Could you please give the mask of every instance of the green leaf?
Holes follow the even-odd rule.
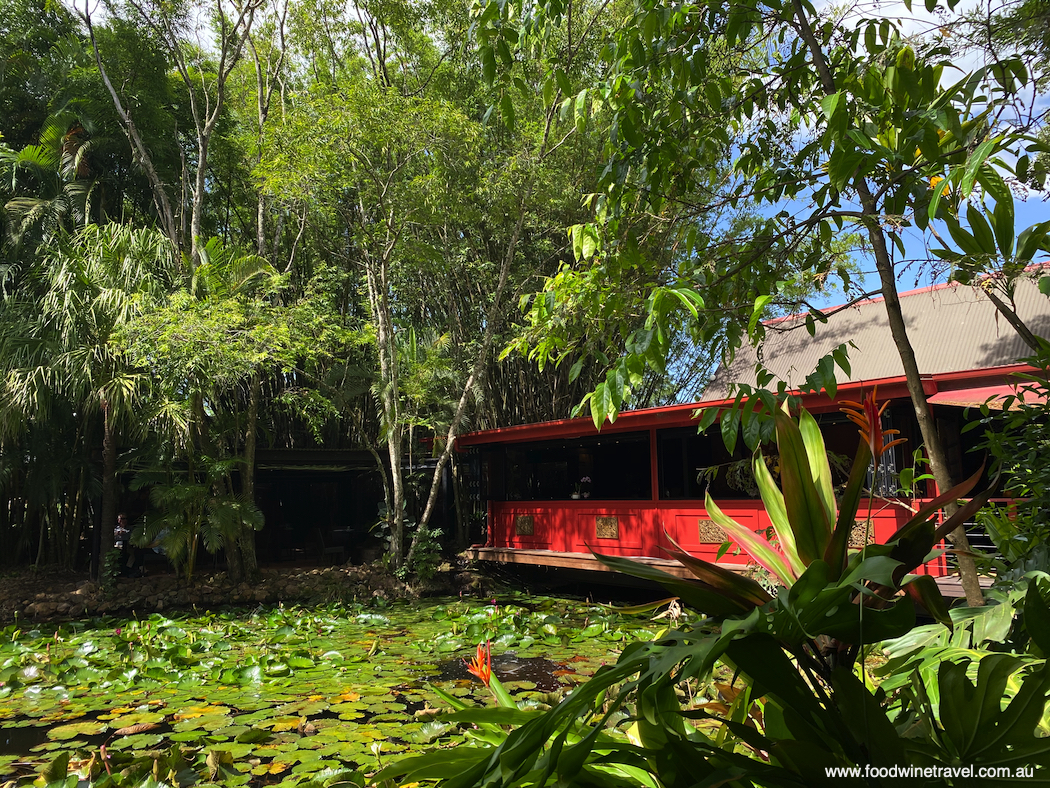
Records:
[[[1013,256],[1015,227],[1014,222],[1014,201],[1012,193],[1003,179],[994,167],[986,165],[979,173],[978,180],[991,197],[995,200],[995,208],[991,215],[991,222],[1000,252],[1004,259],[1009,259]]]
[[[753,337],[756,328],[763,315],[766,306],[773,300],[773,296],[767,294],[758,296],[755,300],[752,313],[748,323],[748,334]]]
[[[569,236],[572,244],[574,257],[575,261],[580,261],[583,257],[583,240],[585,225],[581,224],[576,224],[569,227]]]
[[[606,418],[611,422],[615,421],[618,414],[614,394],[606,382],[601,382],[596,386],[590,401],[591,416],[596,428],[600,430]]]
[[[1017,158],[1014,173],[1018,181],[1025,182],[1027,178],[1028,174],[1030,160],[1027,155],[1023,155]]]
[[[736,448],[739,430],[740,420],[740,411],[737,403],[730,409],[721,412],[720,427],[724,445],[732,453]]]
[[[883,766],[908,763],[908,756],[905,749],[905,740],[898,733],[881,703],[850,670],[840,666],[833,670],[831,680],[834,691],[835,702],[841,712],[841,717],[852,733],[855,740],[864,742],[866,754],[872,764]]]
[[[951,630],[953,626],[947,603],[934,578],[929,575],[917,575],[906,581],[903,587],[913,599],[917,602],[937,621],[943,624]]]
[[[978,145],[965,164],[960,185],[960,198],[968,197],[972,190],[980,169],[994,149],[997,143],[995,140],[987,140]]]
[[[729,616],[746,612],[749,608],[696,581],[682,579],[646,564],[642,564],[625,558],[600,554],[592,550],[592,554],[603,564],[621,573],[654,582],[681,598],[684,602],[695,609],[710,615]]]
[[[1037,577],[1029,578],[1028,588],[1025,598],[1023,609],[1023,619],[1025,628],[1033,642],[1037,645],[1045,657],[1050,657],[1050,608],[1047,604],[1043,595]]]
[[[500,102],[501,112],[504,122],[509,129],[513,130],[516,124],[516,117],[512,98],[509,91],[504,91],[500,98]]]
[[[713,424],[718,417],[720,410],[716,407],[707,407],[702,410],[702,414],[698,426],[698,433],[704,433]],[[1050,276],[1045,278],[1050,281]]]
[[[788,517],[783,495],[775,483],[761,452],[752,461],[754,475],[764,507],[776,534],[782,550],[795,575],[799,576],[805,571],[806,565],[798,555],[795,539]]]
[[[234,740],[238,743],[246,743],[251,744],[258,743],[269,740],[273,735],[271,731],[259,728],[251,728],[237,735]]]
[[[41,775],[47,785],[61,780],[65,780],[68,774],[68,766],[70,753],[67,751],[62,751],[46,766],[41,771]]]
[[[573,382],[580,376],[585,359],[580,357],[571,367],[569,373],[569,382]]]
[[[991,257],[996,255],[996,246],[994,236],[988,223],[980,211],[971,202],[967,208],[967,220],[978,248],[986,255]]]
[[[1016,257],[1020,261],[1031,261],[1039,250],[1047,251],[1049,247],[1047,234],[1050,230],[1050,221],[1036,224],[1024,230],[1018,235]]]
[[[824,114],[828,121],[829,125],[832,123],[839,108],[842,104],[843,96],[842,92],[837,92],[826,96],[820,100],[820,105]]]
[[[836,504],[828,455],[820,429],[816,421],[808,411],[804,409],[800,412],[799,421],[799,429],[809,460],[811,473],[819,495],[827,513],[828,522],[834,522],[836,511]]]
[[[839,146],[833,152],[829,162],[829,180],[836,189],[844,189],[854,176],[858,169],[870,155],[867,151]]]
[[[486,85],[491,86],[495,82],[496,68],[496,62],[494,52],[492,46],[484,46],[480,48],[480,53],[483,79]]]
[[[776,409],[775,414],[777,441],[781,459],[781,484],[789,521],[794,532],[800,558],[807,564],[815,560],[822,560],[832,531],[827,511],[817,490],[812,475],[810,461],[798,425],[781,409]]]
[[[708,516],[728,534],[752,558],[777,578],[782,585],[790,586],[794,579],[794,575],[784,557],[780,555],[766,539],[724,514],[711,497],[709,493],[705,493],[705,508]]]
[[[593,257],[599,246],[599,241],[596,229],[590,223],[584,226],[582,235],[581,256],[582,260],[587,260]]]
[[[936,184],[932,189],[933,193],[928,208],[927,213],[930,220],[936,219],[936,215],[941,201],[945,195],[944,193],[949,183],[942,181]]]
[[[586,126],[587,116],[587,89],[583,89],[577,94],[574,104],[574,118],[576,130],[581,133]]]
[[[958,220],[953,217],[946,216],[944,221],[948,228],[951,237],[965,254],[980,257],[984,256],[984,251],[973,235],[961,226]]]
[[[860,440],[845,489],[838,503],[838,513],[835,528],[826,550],[824,559],[831,569],[832,577],[837,578],[845,565],[847,556],[850,536],[855,523],[871,457],[870,447],[864,440]]]
[[[846,345],[841,345],[832,351],[832,357],[834,361],[843,371],[847,378],[851,377],[851,368],[848,357],[848,351]]]

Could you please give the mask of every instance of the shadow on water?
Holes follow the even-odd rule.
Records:
[[[42,745],[54,741],[47,736],[52,725],[42,726],[0,727],[0,755],[23,755]],[[75,742],[64,742],[64,747],[68,748],[72,744],[81,743],[83,748],[90,749],[95,749],[112,737],[112,732],[90,735],[78,735]]]
[[[498,679],[503,683],[528,681],[536,685],[536,691],[552,692],[566,688],[559,680],[555,672],[564,670],[564,666],[541,657],[518,658],[512,651],[492,656],[492,668]],[[469,672],[463,659],[454,659],[440,663],[441,672],[429,680],[446,681],[473,680],[473,676]]]

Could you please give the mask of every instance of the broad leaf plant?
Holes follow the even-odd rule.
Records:
[[[1050,685],[1050,673],[1037,640],[1029,658],[998,655],[971,668],[960,654],[947,654],[933,673],[911,672],[915,660],[902,661],[903,676],[887,684],[911,687],[906,697],[874,686],[863,668],[863,656],[878,642],[907,635],[916,627],[916,606],[922,606],[948,636],[957,625],[931,576],[914,572],[935,554],[940,541],[986,502],[992,487],[968,500],[950,517],[940,518],[941,507],[971,494],[984,470],[925,505],[887,541],[850,550],[849,540],[862,500],[867,469],[887,447],[873,394],[850,412],[863,433],[845,491],[836,499],[824,444],[816,420],[803,409],[797,420],[779,408],[774,414],[781,469],[779,488],[758,451],[754,459],[755,474],[775,536],[775,546],[729,517],[708,497],[707,512],[745,552],[777,579],[773,594],[755,580],[673,548],[668,552],[689,569],[696,579],[683,579],[623,557],[598,556],[608,567],[658,583],[707,616],[696,625],[671,625],[654,640],[629,644],[615,665],[607,666],[550,711],[460,710],[455,718],[488,730],[477,746],[434,753],[389,766],[376,779],[437,780],[446,788],[474,786],[614,785],[661,786],[713,785],[744,786],[880,785],[876,777],[828,777],[830,767],[861,767],[990,765],[1033,770],[1029,784],[1046,783],[1050,744],[1038,731]],[[717,685],[719,698],[692,697],[691,689],[705,686],[720,661],[732,669],[732,683]],[[1049,615],[1043,595],[1030,593],[1031,617]],[[966,778],[936,777],[929,785],[964,785]]]

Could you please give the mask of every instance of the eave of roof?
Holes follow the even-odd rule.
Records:
[[[595,436],[599,434],[591,419],[584,417],[508,427],[463,434],[456,441],[461,448],[496,443],[513,443]],[[669,406],[621,412],[616,422],[602,425],[601,434],[607,434],[694,425],[696,411],[711,408],[725,408],[735,400],[722,398]],[[904,376],[872,380],[850,381],[840,384],[834,400],[825,393],[801,395],[804,406],[815,413],[835,410],[842,399],[858,399],[877,386],[880,400],[904,399],[909,397]],[[1010,375],[1019,372],[1030,372],[1034,369],[1024,363],[1004,366],[924,376],[923,385],[927,396],[946,390],[966,389],[981,384],[1005,382]]]

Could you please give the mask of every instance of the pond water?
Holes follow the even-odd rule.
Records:
[[[624,615],[600,606],[564,599],[516,596],[489,601],[441,600],[375,607],[333,605],[314,609],[279,608],[167,617],[157,614],[141,620],[98,619],[30,630],[10,626],[0,634],[0,775],[29,784],[48,762],[68,757],[70,770],[85,778],[102,776],[107,765],[115,785],[140,785],[146,773],[170,784],[270,785],[299,783],[354,768],[368,773],[395,757],[457,742],[467,730],[432,719],[445,704],[433,688],[488,706],[488,691],[468,673],[462,658],[472,656],[478,643],[491,642],[494,672],[520,702],[548,704],[615,658],[627,638],[649,637],[658,627],[643,616]]]

